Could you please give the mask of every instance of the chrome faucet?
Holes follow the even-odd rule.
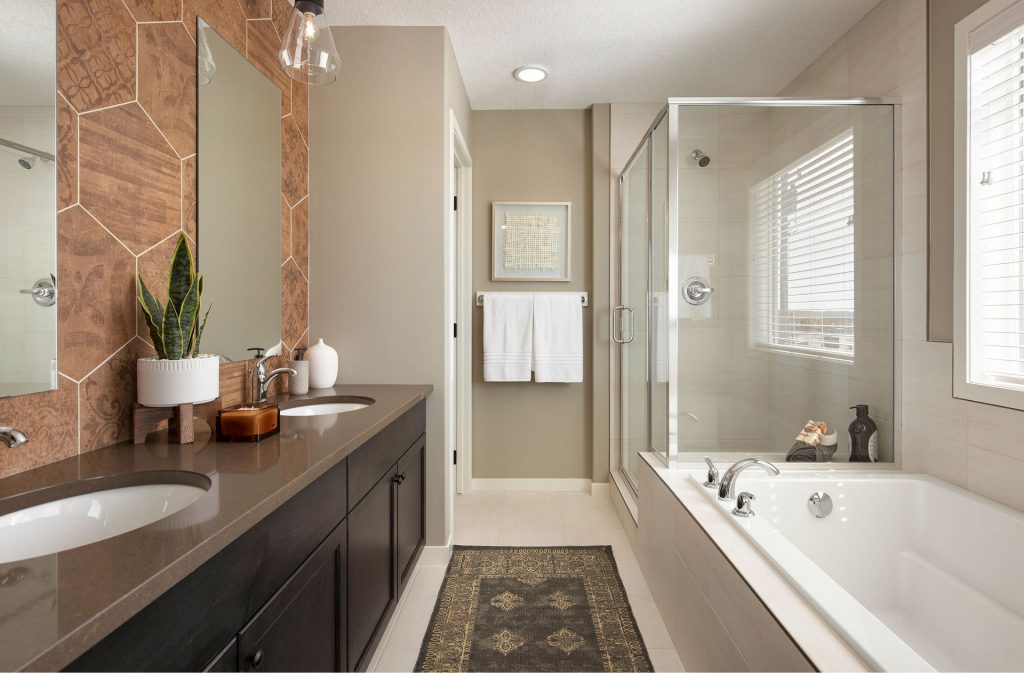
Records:
[[[6,444],[8,448],[16,448],[28,442],[28,439],[26,435],[13,427],[4,426],[0,428],[0,441]]]
[[[296,371],[292,368],[284,367],[267,372],[265,364],[268,360],[280,354],[274,353],[262,357],[258,360],[256,365],[257,387],[257,402],[266,402],[268,398],[268,391],[270,383],[278,376],[283,374],[296,375]]]
[[[718,498],[721,500],[733,500],[735,497],[735,482],[741,472],[750,467],[756,466],[773,475],[777,475],[781,472],[775,465],[768,461],[760,458],[746,458],[738,461],[728,468],[721,478],[718,489]]]

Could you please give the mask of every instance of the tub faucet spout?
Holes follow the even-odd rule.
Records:
[[[721,500],[731,500],[735,499],[735,482],[741,472],[750,467],[757,467],[771,474],[776,475],[780,473],[779,469],[772,463],[766,460],[759,458],[746,458],[736,462],[726,470],[719,483],[718,492],[718,498]]]

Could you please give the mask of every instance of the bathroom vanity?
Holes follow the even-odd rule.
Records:
[[[365,670],[388,619],[408,581],[424,542],[425,399],[430,386],[338,386],[299,398],[282,397],[282,407],[316,403],[316,397],[358,396],[375,400],[370,406],[350,413],[283,417],[281,434],[257,444],[205,442],[177,447],[154,437],[146,444],[108,447],[0,481],[0,505],[20,492],[80,483],[83,479],[175,469],[205,475],[212,485],[204,497],[171,517],[110,539],[47,556],[0,565],[0,575],[21,578],[0,590],[0,665],[1,669],[130,670]]]

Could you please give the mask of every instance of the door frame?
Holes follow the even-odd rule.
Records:
[[[448,338],[454,339],[454,348],[445,348],[445,381],[454,384],[454,394],[447,394],[445,402],[446,450],[446,519],[449,533],[453,532],[453,499],[455,494],[468,493],[471,489],[472,467],[472,352],[473,330],[472,275],[472,235],[473,231],[472,160],[469,148],[454,111],[449,109],[449,144],[446,161],[451,168],[446,190],[447,217],[445,231],[445,329],[449,331]],[[453,324],[458,326],[458,337],[453,337]],[[453,459],[457,450],[457,462]]]

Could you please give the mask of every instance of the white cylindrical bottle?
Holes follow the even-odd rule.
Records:
[[[309,365],[309,387],[316,389],[329,388],[335,385],[338,377],[339,363],[337,351],[333,348],[325,344],[321,337],[318,343],[307,349],[306,355]]]

